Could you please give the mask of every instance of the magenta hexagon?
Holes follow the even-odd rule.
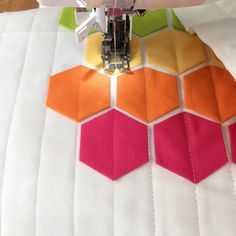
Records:
[[[204,179],[228,162],[221,128],[220,124],[204,119],[188,113],[180,113],[154,126],[154,137],[155,145],[156,163],[169,170],[195,183],[197,183]]]
[[[231,146],[232,162],[236,164],[236,123],[235,123],[230,126],[229,127],[230,144]]]
[[[113,109],[106,113],[82,125],[81,130],[80,155],[80,161],[97,171],[111,179],[114,180],[130,172],[149,161],[148,150],[148,141],[147,126],[142,124],[127,116]]]

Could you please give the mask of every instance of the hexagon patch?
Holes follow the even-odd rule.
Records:
[[[197,183],[204,179],[210,175],[228,162],[226,153],[220,124],[209,121],[188,113],[180,113],[154,126],[155,143],[156,163],[169,170],[195,183]]]
[[[205,49],[203,44],[197,36],[188,34],[188,33],[176,30],[170,30],[166,31],[160,32],[158,34],[151,36],[146,39],[147,63],[157,66],[175,73],[182,73],[206,61]]]
[[[130,172],[149,161],[148,150],[148,140],[147,127],[144,125],[138,122],[115,110],[112,110],[82,125],[81,130],[80,157],[80,161],[102,174],[113,180],[114,180]]]
[[[184,81],[184,88],[185,106],[190,109],[194,111],[207,116],[210,118],[220,122],[224,122],[236,114],[236,83],[230,73],[224,69],[214,66],[207,66],[191,73],[191,74],[185,76]]]
[[[117,106],[123,110],[133,115],[146,122],[150,122],[156,119],[174,109],[179,106],[179,102],[177,82],[176,77],[172,75],[161,72],[148,68],[144,68],[122,75],[118,77],[117,88]]]
[[[79,121],[87,117],[105,109],[110,107],[110,78],[90,69],[83,66],[78,66],[71,69],[62,72],[55,75],[51,76],[49,86],[47,101],[47,106],[56,111],[74,120]]]

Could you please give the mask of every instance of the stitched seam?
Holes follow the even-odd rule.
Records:
[[[232,166],[233,165],[232,160],[232,155],[230,142],[229,133],[228,129],[224,129],[227,128],[222,125],[221,126],[221,130],[222,136],[224,143],[224,150],[227,156],[228,165],[228,169],[231,180],[232,193],[235,205],[236,203],[236,194],[235,187],[235,183],[233,175]],[[227,145],[229,149],[229,152],[227,152]]]
[[[197,225],[198,235],[200,236],[201,235],[200,232],[200,220],[199,217],[200,219],[199,214],[198,197],[197,192],[197,187],[195,184],[194,188],[195,200],[196,211],[197,221]]]
[[[113,183],[113,207],[112,211],[113,209],[112,216],[113,214],[112,220],[113,232],[113,236],[115,236],[115,183]]]
[[[188,150],[190,161],[190,162],[192,173],[194,183],[196,183],[196,177],[193,164],[193,160],[192,155],[190,149],[191,148],[190,145],[190,140],[188,132],[188,127],[187,122],[186,115],[187,114],[183,113],[185,126],[185,130],[187,139],[188,146]]]
[[[185,126],[186,138],[187,136],[188,149],[190,161],[192,172],[194,184],[194,188],[195,202],[194,200],[196,209],[197,225],[198,235],[200,235],[200,234],[199,211],[198,201],[197,190],[196,181],[196,177],[193,165],[193,160],[191,151],[190,140],[188,132],[189,132],[188,130],[188,126],[186,117],[186,113],[183,113]]]
[[[172,43],[174,54],[174,56],[176,64],[177,74],[179,74],[179,67],[178,54],[176,50],[176,42],[177,41],[173,40],[173,36],[175,36],[176,31],[172,29],[171,31],[170,29],[170,35]]]
[[[75,147],[75,153],[74,166],[75,164],[74,173],[74,180],[73,197],[74,195],[73,202],[73,235],[76,236],[76,234],[77,230],[75,230],[76,222],[76,215],[75,211],[76,211],[75,205],[76,207],[75,202],[77,200],[75,200],[77,196],[76,195],[76,185],[77,169],[77,157],[79,156],[80,150],[80,142],[78,141],[79,135],[79,131],[78,131],[80,128],[80,138],[81,136],[81,124],[79,128],[79,125],[76,125],[76,138],[77,136]]]
[[[35,235],[37,235],[37,214],[36,216],[38,201],[38,197],[39,179],[41,167],[42,147],[43,148],[44,133],[45,129],[47,114],[47,108],[45,112],[43,127],[42,130],[42,135],[40,147],[40,150],[38,164],[38,168],[36,184],[35,204]],[[51,68],[51,74],[52,72],[54,67],[55,61],[56,51],[58,40],[59,28],[58,26],[56,33],[55,41],[54,54],[52,61]]]
[[[234,185],[235,187],[235,183],[233,175],[232,166],[233,165],[232,162],[230,162],[228,163],[229,169],[229,173],[231,178],[232,190],[234,203],[236,204],[236,191]]]
[[[112,118],[112,160],[113,176],[113,181],[114,181],[115,174],[115,170],[114,155],[114,132],[115,134],[114,127],[114,117],[116,113],[114,112],[116,111],[113,111]],[[113,182],[113,208],[112,211],[113,209],[112,216],[113,216],[112,219],[113,235],[114,236],[115,234],[115,182]]]
[[[220,122],[222,118],[221,111],[220,111],[218,99],[215,85],[213,76],[212,71],[210,66],[209,65],[209,69],[211,77],[210,81],[211,81],[215,97],[217,108],[217,109],[219,116]]]
[[[224,145],[224,149],[227,156],[228,162],[228,167],[229,173],[231,180],[232,191],[234,203],[236,204],[236,196],[235,183],[233,174],[232,165],[235,165],[232,162],[232,152],[230,143],[230,139],[228,135],[229,135],[229,131],[227,128],[227,133],[226,140],[224,139],[224,135],[223,135]],[[230,153],[227,153],[226,147],[228,143],[229,145],[229,150],[231,150]],[[224,133],[224,129],[223,125],[221,126],[222,130],[222,134],[225,134]]]
[[[154,194],[154,181],[153,176],[152,161],[153,161],[151,157],[152,157],[151,152],[152,154],[151,149],[152,138],[151,131],[153,130],[152,127],[147,126],[148,134],[148,149],[149,161],[150,177],[151,194],[152,201],[153,217],[153,235],[155,236],[156,234],[156,222],[155,211]]]
[[[147,79],[146,74],[146,68],[143,68],[144,81],[145,93],[145,99],[146,107],[145,105],[146,117],[148,123],[149,121],[149,111],[148,113],[149,109],[148,104],[149,106],[148,100],[147,93],[148,91],[147,90],[146,77]]]
[[[112,173],[113,181],[116,176],[115,170],[114,155],[114,131],[115,133],[114,128],[114,122],[115,110],[113,110],[112,113],[112,141],[111,139],[112,143]]]
[[[28,44],[30,40],[32,34],[32,30],[35,18],[36,14],[37,16],[38,11],[37,11],[32,20],[31,29],[29,33],[29,36],[27,42],[27,46],[25,50],[24,61],[22,67],[21,74],[19,78],[20,78],[17,90],[15,100],[15,104],[14,102],[12,113],[9,129],[9,135],[8,133],[6,148],[4,161],[3,166],[2,183],[2,189],[1,196],[2,194],[1,201],[1,205],[0,212],[1,210],[0,219],[0,235],[2,235],[2,201],[4,185],[5,180],[4,182],[5,171],[7,159],[8,147],[10,138],[11,128],[12,130],[12,125],[14,118],[15,111],[17,100],[17,99],[19,95],[20,86],[22,81],[22,77],[24,70],[25,65],[25,61],[28,51],[29,47]],[[5,30],[8,22],[8,19],[5,26]],[[9,15],[8,18],[9,20]],[[2,44],[2,39],[1,42]]]
[[[153,226],[154,224],[153,231],[154,235],[156,235],[155,229],[156,225],[155,220],[155,208],[154,199],[153,182],[152,164],[151,151],[151,139],[152,141],[150,130],[148,125],[147,124],[148,140],[148,149],[149,163],[150,161],[149,167],[150,177],[151,195],[152,200],[153,216]],[[149,109],[148,104],[149,106],[148,100],[147,93],[148,95],[147,87],[146,78],[147,80],[146,72],[146,68],[143,68],[144,81],[145,93],[146,107],[145,105],[146,111],[146,118],[149,123],[149,112],[148,114]]]
[[[81,118],[80,115],[80,96],[81,84],[82,82],[80,81],[83,80],[83,78],[81,79],[81,77],[78,77],[80,78],[76,78],[79,80],[78,87],[76,90],[77,96],[76,95],[77,99],[75,99],[76,101],[76,106],[77,112],[76,110],[77,116],[76,118],[78,122]],[[78,98],[78,102],[77,100]]]
[[[152,199],[153,217],[153,226],[154,224],[153,230],[154,236],[156,235],[155,229],[156,225],[155,218],[155,207],[154,198],[153,181],[152,165],[151,150],[151,139],[152,141],[151,135],[151,131],[149,127],[150,126],[147,126],[148,138],[148,153],[150,165],[149,172],[150,170],[150,176],[151,194]],[[149,106],[148,100],[147,93],[148,95],[146,79],[147,79],[146,73],[146,69],[144,68],[143,68],[144,74],[144,82],[145,90],[146,108],[146,116],[148,123],[149,121],[149,109],[148,104]]]

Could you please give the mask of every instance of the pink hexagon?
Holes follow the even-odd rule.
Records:
[[[236,123],[235,123],[230,126],[229,127],[230,143],[231,147],[232,159],[232,163],[233,161],[236,165]]]
[[[148,140],[147,127],[140,123],[113,109],[106,113],[82,125],[81,130],[80,157],[80,161],[97,171],[111,179],[114,180],[132,171],[145,163],[149,161],[148,150]]]
[[[204,179],[228,162],[226,153],[220,124],[204,119],[188,113],[180,113],[154,126],[154,135],[156,159],[156,163],[169,170],[195,183],[197,183]]]

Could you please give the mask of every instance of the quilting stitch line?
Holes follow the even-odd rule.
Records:
[[[115,112],[117,111],[113,112],[112,117],[112,169],[113,167],[112,174],[114,179],[115,175],[115,168],[114,157],[115,159],[114,154],[114,141],[115,133],[114,135],[115,129],[115,122],[114,117],[116,113]],[[113,199],[112,212],[113,210],[112,215],[112,224],[113,232],[113,236],[115,236],[115,183],[113,180]]]
[[[31,29],[29,33],[29,36],[27,42],[27,46],[25,50],[24,62],[23,63],[22,69],[20,73],[20,80],[18,86],[16,95],[15,99],[15,103],[13,106],[13,110],[10,123],[9,130],[9,134],[7,138],[7,142],[5,156],[3,166],[2,183],[2,190],[1,194],[3,197],[4,181],[5,171],[7,159],[8,147],[10,138],[11,128],[12,130],[12,125],[14,118],[15,111],[17,100],[17,99],[19,95],[20,86],[22,81],[22,77],[24,70],[26,57],[28,53],[29,48],[28,44],[31,38],[33,26],[35,21],[36,16],[38,12],[37,10],[36,13],[33,18],[32,21],[31,25]],[[0,210],[1,211],[0,218],[0,230],[1,234],[0,235],[2,235],[2,206]],[[2,196],[1,198],[1,207],[2,205]],[[2,44],[2,39],[1,42]]]
[[[195,185],[194,186],[195,205],[196,209],[197,222],[197,226],[198,234],[200,236],[201,235],[200,233],[199,212],[198,201],[197,190],[196,181],[196,177],[193,164],[193,160],[191,151],[190,140],[189,136],[188,125],[186,115],[186,113],[183,113],[184,120],[185,126],[186,138],[187,136],[188,149],[190,161],[191,168],[192,170],[193,180]]]
[[[218,98],[216,91],[216,89],[213,76],[212,72],[211,67],[209,67],[209,71],[211,76],[210,82],[211,81],[215,97],[217,108],[219,116],[220,124],[222,121],[222,117],[219,105]]]
[[[234,202],[236,205],[236,193],[235,189],[234,185],[235,187],[235,182],[233,176],[233,172],[232,167],[233,163],[231,162],[228,163],[229,168],[229,172],[231,180],[232,185],[232,189]]]
[[[174,53],[174,57],[175,59],[177,72],[176,73],[177,75],[180,74],[179,70],[179,66],[178,55],[176,49],[176,40],[173,40],[174,35],[175,37],[174,33],[175,35],[175,31],[176,30],[172,29],[169,31],[171,35],[170,34],[172,47]]]
[[[81,134],[81,125],[76,125],[76,137],[77,137],[75,145],[75,158],[74,167],[75,165],[74,172],[74,180],[73,197],[74,195],[73,202],[73,235],[76,236],[77,230],[75,229],[76,225],[76,215],[75,211],[77,210],[76,207],[75,201],[76,197],[76,190],[77,168],[77,157],[79,156],[80,150],[80,139],[79,135]],[[80,133],[79,131],[80,128]]]
[[[227,156],[228,160],[228,168],[229,174],[231,179],[232,191],[234,202],[236,205],[236,197],[235,184],[233,173],[232,166],[233,165],[232,160],[232,155],[230,145],[229,131],[227,127],[222,125],[221,126],[223,136],[224,146],[225,152]],[[229,152],[226,151],[228,150]]]
[[[154,236],[156,236],[156,223],[155,210],[154,193],[154,188],[153,183],[154,185],[153,172],[152,165],[153,162],[152,153],[153,135],[152,130],[153,132],[153,127],[151,126],[147,126],[148,134],[148,147],[149,161],[150,177],[151,194],[152,201],[153,217],[153,232]]]
[[[75,101],[76,99],[75,105],[76,103],[76,108],[77,118],[76,116],[77,121],[80,120],[80,94],[82,79],[80,78],[76,78],[79,80],[78,87],[76,90],[77,96],[75,96]]]
[[[146,104],[145,108],[146,114],[146,119],[148,123],[149,121],[149,109],[148,105],[149,105],[148,101],[148,97],[146,96],[148,96],[147,85],[146,78],[147,80],[146,73],[146,68],[143,68],[144,81],[145,93],[145,104]]]
[[[155,207],[154,200],[153,183],[153,179],[152,166],[151,149],[151,139],[152,141],[151,132],[151,126],[150,128],[147,124],[148,140],[148,153],[150,165],[150,177],[151,195],[152,199],[153,217],[153,226],[154,224],[153,230],[154,236],[156,235],[155,226],[156,228],[155,215]],[[147,79],[146,72],[146,68],[143,68],[145,92],[146,107],[145,105],[146,111],[146,116],[147,122],[150,122],[149,117],[149,109],[148,104],[149,106],[148,99],[147,83],[146,80]]]
[[[43,127],[42,130],[42,135],[40,149],[38,165],[38,170],[36,184],[36,192],[35,197],[36,195],[35,204],[35,236],[37,235],[37,214],[36,216],[38,201],[38,195],[39,183],[39,179],[41,167],[41,161],[42,151],[44,136],[45,127],[47,118],[47,108],[45,112]],[[56,32],[55,42],[54,53],[51,66],[51,74],[52,72],[55,64],[56,50],[58,42],[59,29],[59,25]],[[74,231],[74,228],[73,229]]]

